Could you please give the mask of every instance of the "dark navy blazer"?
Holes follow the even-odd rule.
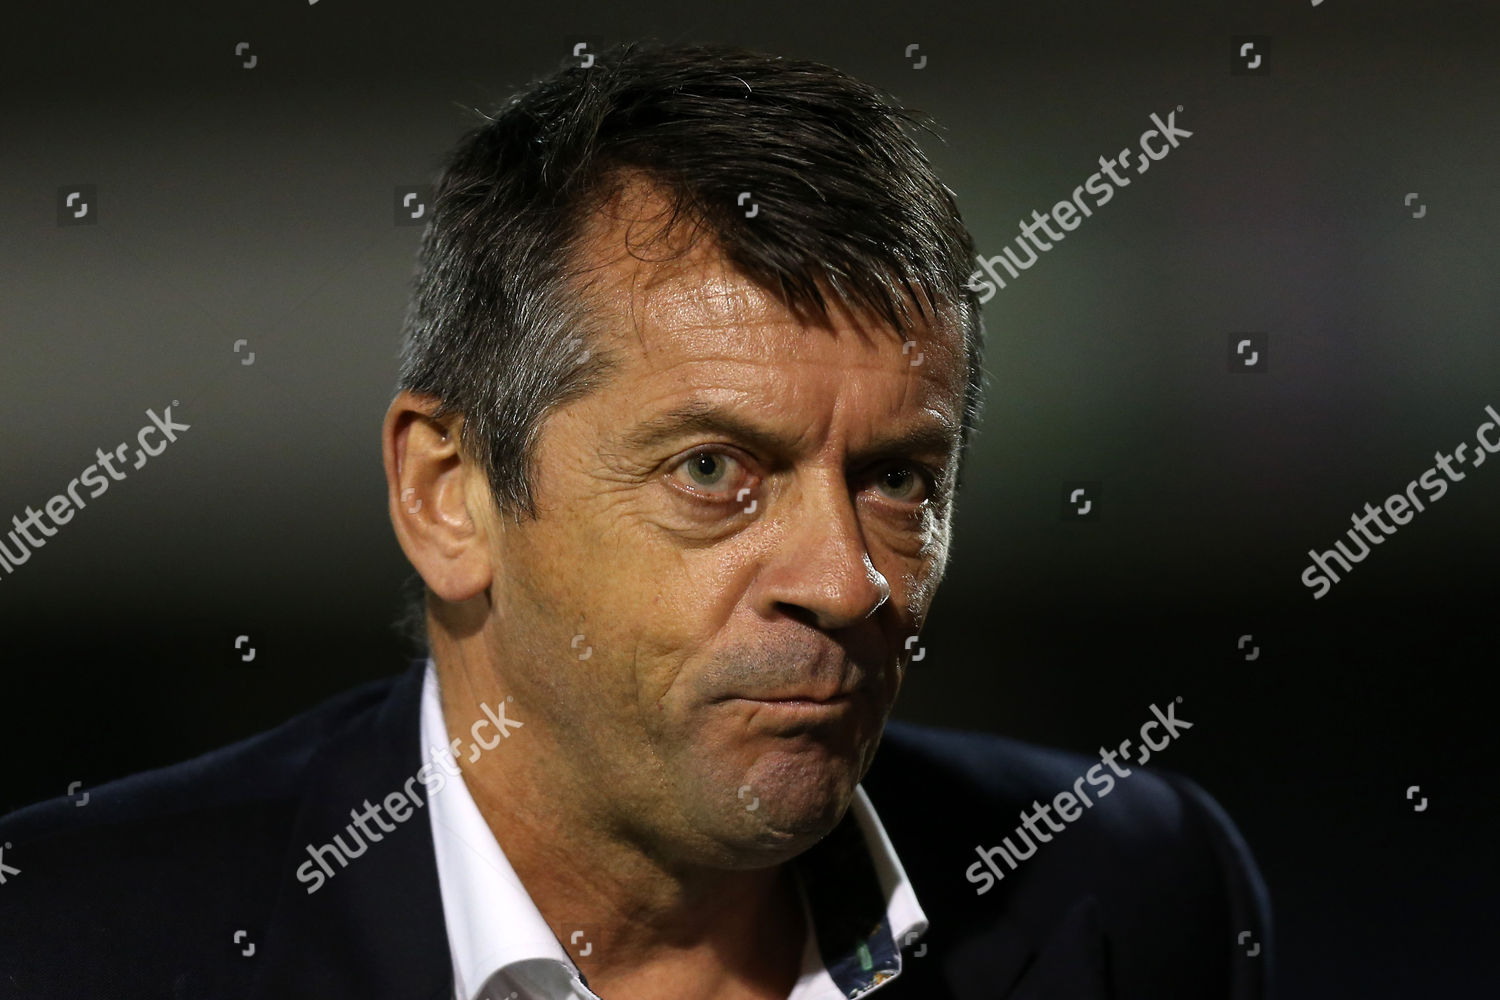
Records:
[[[347,824],[349,804],[382,799],[418,771],[421,663],[404,674],[351,690],[268,732],[185,763],[92,788],[86,807],[62,797],[0,818],[5,883],[0,885],[0,998],[127,998],[448,1000],[452,973],[430,828],[423,809],[312,895],[293,876],[307,850]],[[902,973],[872,994],[878,1000],[1160,1000],[1265,997],[1271,956],[1268,895],[1248,851],[1229,819],[1211,798],[1185,778],[1138,769],[981,896],[966,875],[983,848],[1014,834],[1020,813],[1070,787],[1094,760],[993,736],[892,723],[863,783],[931,924],[926,937],[904,948]]]

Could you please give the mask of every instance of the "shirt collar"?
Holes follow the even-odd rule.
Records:
[[[452,761],[434,661],[428,658],[420,709],[422,757],[430,763],[429,811],[457,1000],[475,1000],[483,994],[504,999],[514,993],[523,1000],[598,1000],[528,894],[484,820]],[[788,1000],[849,1000],[869,992],[900,973],[900,947],[925,933],[928,923],[890,841],[863,788],[857,787],[848,813],[829,835],[794,861],[809,930],[800,977]],[[582,931],[573,946],[589,947]]]

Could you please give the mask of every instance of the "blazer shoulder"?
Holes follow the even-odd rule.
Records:
[[[942,812],[946,802],[958,818],[969,817],[991,832],[1007,817],[1006,830],[1014,826],[1018,810],[1029,810],[1035,802],[1049,802],[1065,791],[1080,799],[1089,798],[1086,808],[1107,798],[1111,806],[1096,817],[1103,835],[1160,842],[1161,837],[1203,832],[1203,827],[1233,829],[1221,807],[1191,780],[1168,771],[1135,767],[1120,761],[1117,770],[1106,767],[1097,757],[1043,746],[988,733],[891,722],[864,784],[873,796],[879,794],[895,802],[922,802],[924,807]]]
[[[254,965],[243,961],[242,937],[269,920],[309,780],[325,752],[344,743],[378,751],[370,739],[376,721],[394,709],[393,689],[420,681],[411,675],[371,682],[340,694],[265,732],[186,761],[88,789],[88,799],[63,797],[29,806],[0,819],[0,836],[9,877],[0,897],[0,988],[27,986],[24,995],[53,996],[100,992],[127,997],[164,995],[166,984],[196,984],[191,995],[240,996]]]
[[[1086,900],[1100,908],[1103,932],[1121,955],[1120,984],[1180,982],[1238,998],[1262,996],[1271,961],[1270,899],[1253,857],[1235,825],[1213,797],[1186,776],[1120,759],[1115,771],[1097,756],[1043,747],[996,735],[892,722],[863,783],[924,905],[934,919],[962,928],[987,925],[1034,930],[1058,923],[1068,908]]]
[[[117,830],[124,825],[184,819],[190,815],[264,807],[278,800],[292,800],[298,792],[300,778],[321,745],[382,704],[397,677],[373,681],[340,693],[266,731],[184,761],[134,774],[87,790],[88,801],[65,795],[21,808],[0,819],[0,834],[14,843],[31,843],[57,837],[77,837],[106,828]]]
[[[14,872],[0,897],[0,935],[47,926],[49,916],[63,922],[78,908],[134,910],[163,891],[195,901],[201,914],[223,905],[255,906],[271,885],[267,879],[303,806],[306,780],[325,747],[364,726],[379,710],[400,678],[388,678],[345,691],[269,730],[179,763],[139,773],[86,790],[89,797],[60,797],[25,807],[0,819],[0,843],[5,846],[5,862]]]

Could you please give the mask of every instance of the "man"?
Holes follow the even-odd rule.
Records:
[[[87,811],[63,800],[26,809],[0,824],[18,873],[0,892],[0,988],[18,996],[764,999],[768,998],[1247,997],[1262,995],[1269,954],[1266,893],[1237,833],[1209,798],[1184,779],[1120,769],[1118,785],[1061,826],[1040,804],[1081,785],[1089,760],[981,735],[885,724],[949,557],[954,492],[981,391],[979,309],[964,281],[974,252],[953,200],[902,126],[914,119],[872,89],[826,67],[721,47],[622,47],[532,86],[458,144],[437,189],[408,322],[400,390],[384,419],[383,444],[392,525],[420,579],[430,655],[403,677],[366,686],[239,746],[95,790]]]

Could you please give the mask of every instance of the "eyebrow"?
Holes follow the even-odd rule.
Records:
[[[620,435],[619,442],[626,450],[636,452],[647,451],[689,435],[706,432],[719,433],[768,452],[789,453],[796,447],[794,438],[757,425],[721,405],[706,400],[694,400],[635,424]],[[959,430],[945,417],[886,434],[851,453],[851,458],[858,463],[918,455],[951,455],[959,445]]]

